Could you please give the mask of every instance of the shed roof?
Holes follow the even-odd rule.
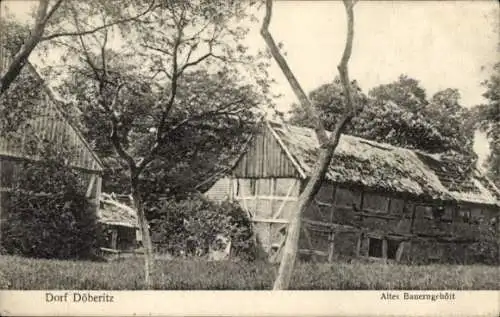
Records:
[[[446,177],[450,164],[441,159],[440,155],[426,153],[368,140],[362,138],[344,134],[341,137],[326,175],[327,179],[336,183],[363,187],[447,201],[456,201],[500,206],[500,192],[490,180],[478,169],[464,175],[454,183],[452,179]],[[273,131],[273,135],[292,161],[296,162],[295,166],[300,174],[306,177],[310,174],[319,152],[319,144],[314,129],[295,126],[277,122],[267,121],[265,126]]]
[[[98,221],[104,224],[136,228],[139,227],[138,223],[138,219],[136,210],[125,204],[121,202],[117,199],[111,195],[105,193],[101,193],[100,202],[100,207],[98,211]]]
[[[85,139],[78,128],[73,124],[61,107],[64,102],[58,98],[47,83],[40,75],[34,66],[28,61],[23,70],[33,75],[36,80],[40,82],[46,99],[39,102],[45,106],[38,116],[31,120],[30,124],[52,141],[61,138],[61,134],[67,136],[72,144],[75,148],[75,157],[71,159],[71,166],[94,172],[102,172],[103,168],[102,162]],[[0,155],[16,157],[28,157],[24,150],[19,147],[17,140],[10,140],[6,137],[2,137],[2,142],[0,142]]]

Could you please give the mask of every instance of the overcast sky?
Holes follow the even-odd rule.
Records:
[[[497,1],[470,1],[359,1],[355,8],[355,32],[353,52],[349,66],[352,79],[356,79],[365,92],[377,85],[394,81],[402,72],[418,80],[430,95],[444,88],[459,88],[464,106],[472,106],[484,101],[481,95],[485,90],[479,84],[489,76],[493,64],[499,60],[499,6]],[[271,31],[276,40],[283,43],[289,63],[305,90],[309,91],[333,79],[338,73],[336,68],[343,50],[345,39],[345,13],[342,1],[275,1]],[[279,82],[275,89],[285,95],[278,105],[283,110],[287,110],[290,103],[297,101],[277,65],[272,65],[271,74]],[[265,48],[264,43],[258,32],[260,25],[256,25],[249,36],[249,44],[256,48]],[[7,2],[11,9],[22,14],[33,1],[11,0]]]
[[[492,64],[499,60],[497,46],[499,42],[498,23],[499,9],[497,1],[400,1],[394,2],[360,1],[355,8],[355,34],[353,52],[349,66],[352,79],[356,79],[365,92],[377,85],[394,81],[402,72],[419,80],[429,95],[448,87],[460,89],[463,99],[463,104],[467,106],[475,105],[483,101],[481,95],[485,90],[480,86],[480,82],[488,77]],[[305,89],[309,91],[333,79],[337,74],[337,67],[345,42],[345,13],[342,1],[278,1],[275,6],[274,14],[271,24],[271,31],[276,40],[284,43],[288,61]],[[272,73],[281,83],[286,102],[296,100],[277,67],[273,67]],[[261,40],[255,32],[253,41],[257,44]]]
[[[462,104],[468,107],[484,102],[482,95],[484,89],[479,83],[488,78],[493,64],[499,60],[499,6],[497,1],[470,1],[359,1],[355,8],[355,32],[353,54],[349,64],[351,79],[356,79],[365,92],[377,85],[394,81],[402,73],[419,80],[429,96],[443,88],[458,88],[462,96]],[[271,31],[276,41],[284,43],[287,61],[307,92],[332,80],[338,73],[336,68],[343,50],[345,39],[345,11],[341,1],[282,1],[275,1],[274,12],[271,23]],[[280,110],[287,111],[296,98],[278,67],[273,65],[270,73],[279,82],[273,89],[285,96],[277,103]],[[258,32],[260,25],[256,25],[249,36],[249,44],[255,48],[264,48],[264,43]],[[9,2],[10,9],[24,13],[31,2],[16,0]],[[478,149],[486,148],[483,143]]]

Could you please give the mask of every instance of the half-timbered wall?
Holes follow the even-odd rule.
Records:
[[[239,202],[242,207],[249,212],[249,217],[252,219],[257,236],[265,250],[270,254],[272,260],[277,257],[276,252],[281,249],[284,243],[285,231],[291,211],[296,201],[300,191],[300,180],[293,178],[234,178],[232,181],[233,185],[232,189],[233,199]]]
[[[435,214],[435,206],[427,203],[389,194],[365,191],[360,188],[348,188],[325,182],[310,206],[304,213],[299,242],[299,257],[306,260],[331,261],[338,259],[362,258],[370,260],[383,261],[431,263],[441,261],[464,264],[467,260],[467,246],[481,235],[480,225],[489,225],[494,217],[498,217],[498,209],[473,204],[445,205],[441,214]],[[271,261],[279,261],[291,212],[300,194],[302,180],[295,178],[232,178],[228,177],[221,182],[218,189],[225,188],[227,195],[241,204],[253,221],[258,238],[269,255]]]
[[[323,184],[314,201],[303,216],[303,230],[299,244],[302,258],[312,258],[331,261],[337,258],[350,258],[354,257],[377,258],[386,261],[428,262],[439,261],[455,262],[466,261],[466,245],[481,235],[480,225],[487,225],[496,213],[488,208],[474,204],[464,205],[447,205],[441,214],[437,214],[433,205],[376,192],[369,192],[361,189],[336,187],[332,184]]]
[[[447,258],[452,260],[464,257],[463,244],[480,236],[478,225],[487,222],[493,217],[498,217],[498,209],[473,204],[445,205],[442,211],[437,212],[436,203],[417,200],[415,196],[382,192],[359,187],[324,182],[313,202],[303,215],[299,243],[299,257],[319,260],[332,261],[337,258],[349,258],[356,257],[387,261],[406,261],[417,262],[421,259],[429,260]],[[269,253],[272,261],[279,261],[291,212],[304,185],[303,174],[295,159],[271,129],[264,129],[254,137],[246,151],[237,162],[232,170],[232,175],[220,180],[207,192],[207,196],[220,200],[226,197],[238,201],[253,221],[256,233],[265,250]],[[428,249],[429,243],[435,243],[436,247]]]

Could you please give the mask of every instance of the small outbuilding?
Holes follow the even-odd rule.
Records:
[[[130,206],[130,199],[128,204],[118,197],[112,194],[102,193],[100,200],[100,207],[97,215],[99,223],[102,225],[105,236],[105,243],[102,247],[111,251],[134,251],[138,246],[139,241],[141,240],[137,215],[137,211]]]
[[[348,135],[342,135],[323,184],[311,205],[303,216],[299,246],[301,258],[329,261],[340,258],[363,258],[369,260],[403,262],[433,262],[437,261],[463,263],[468,261],[468,246],[477,241],[486,229],[498,233],[500,190],[476,167],[466,172],[453,162],[445,160],[442,156],[376,142]],[[216,200],[228,199],[239,202],[250,214],[259,240],[270,256],[271,261],[279,261],[286,234],[290,213],[306,183],[317,157],[319,144],[313,129],[268,121],[263,123],[242,154],[230,169],[213,180],[210,189],[205,193],[207,197]]]

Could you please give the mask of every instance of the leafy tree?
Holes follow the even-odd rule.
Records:
[[[399,77],[397,81],[387,84],[383,84],[373,88],[369,92],[369,96],[376,100],[383,102],[391,101],[403,108],[412,112],[418,111],[428,103],[426,98],[427,98],[425,90],[421,87],[419,81],[402,74]]]
[[[318,114],[313,104],[304,91],[280,50],[269,30],[272,14],[273,0],[266,0],[266,13],[262,23],[261,34],[274,59],[282,71],[298,99],[304,111],[314,121],[314,127],[320,146],[319,156],[307,183],[299,198],[291,216],[279,271],[273,287],[276,290],[288,289],[298,250],[298,245],[301,222],[301,216],[313,199],[320,187],[339,141],[340,137],[346,126],[359,111],[359,107],[355,102],[354,95],[351,90],[351,85],[348,72],[348,64],[352,51],[352,46],[354,34],[354,7],[357,1],[343,0],[347,16],[347,35],[346,44],[338,68],[346,102],[344,111],[329,137],[326,132],[324,122]]]
[[[15,50],[7,52],[9,59],[6,66],[6,70],[0,78],[0,97],[6,92],[15,80],[27,62],[30,55],[42,42],[69,36],[76,36],[84,34],[93,34],[98,31],[139,19],[158,5],[155,0],[151,0],[150,4],[145,11],[133,14],[129,13],[134,10],[134,2],[130,0],[122,1],[117,1],[89,0],[84,2],[80,2],[64,0],[39,0],[35,10],[33,11],[34,22],[32,27],[23,26],[22,32],[14,32],[22,40]],[[92,19],[100,9],[105,11],[110,15],[114,16],[121,15],[121,19],[114,19],[103,24],[93,25],[87,24],[88,28],[77,30],[67,30],[67,18],[71,16],[81,21],[92,21]],[[0,24],[2,30],[9,28],[12,22],[7,20],[2,17]],[[0,38],[2,43],[8,42],[4,38]],[[11,33],[1,31],[2,35]],[[0,58],[6,58],[6,56],[0,56]],[[53,2],[52,6],[49,2]],[[20,30],[18,27],[16,31]]]
[[[334,130],[336,124],[344,111],[344,106],[346,101],[342,85],[339,77],[336,77],[332,83],[322,85],[309,93],[309,97],[320,117],[324,123],[325,129],[330,130]],[[290,116],[289,123],[314,128],[314,119],[303,109],[301,105],[295,103],[291,105]],[[355,103],[363,107],[368,103],[368,98],[362,91],[355,80],[351,84],[351,89]],[[346,124],[346,131],[350,131],[349,127],[353,124]]]
[[[458,104],[459,95],[457,91],[453,90],[455,99],[449,98],[445,91],[437,94],[435,99],[420,110],[413,112],[391,100],[379,100],[367,97],[353,81],[352,87],[355,103],[362,107],[362,111],[345,127],[345,133],[376,141],[389,143],[393,145],[433,152],[442,152],[447,150],[462,151],[466,146],[471,148],[472,132],[471,128],[465,136],[462,121],[465,116],[466,110]],[[344,98],[339,81],[329,84],[325,84],[310,92],[309,96],[325,124],[326,129],[333,130],[339,119],[343,109]],[[297,105],[292,105],[290,122],[297,124],[310,127],[314,126],[312,118]],[[454,105],[448,108],[445,106],[448,101]],[[443,119],[449,117],[449,122]]]
[[[454,157],[466,164],[475,165],[477,157],[473,149],[474,129],[470,122],[471,114],[469,110],[460,104],[461,95],[457,89],[448,88],[434,94],[431,99],[428,105],[423,109],[422,114],[438,131],[443,139],[443,144],[441,152],[452,152],[459,153]]]
[[[151,286],[152,247],[144,203],[147,184],[146,178],[152,179],[147,170],[166,160],[182,163],[186,155],[201,160],[187,143],[192,132],[190,127],[203,132],[194,139],[200,143],[209,141],[210,135],[202,135],[215,130],[223,131],[230,121],[242,122],[254,114],[249,109],[257,106],[263,96],[255,93],[251,85],[237,85],[244,80],[230,65],[237,63],[263,70],[265,65],[249,53],[240,43],[247,30],[239,26],[239,21],[247,17],[247,9],[251,2],[202,1],[163,1],[143,20],[132,25],[123,39],[127,43],[123,48],[110,47],[111,37],[118,35],[106,28],[90,35],[79,36],[77,40],[61,42],[68,50],[69,55],[77,58],[79,62],[72,70],[76,82],[80,76],[87,83],[80,94],[86,94],[85,103],[79,107],[97,126],[96,137],[107,136],[100,141],[101,150],[109,149],[109,143],[127,171],[128,183],[137,210],[145,248],[145,277],[147,286]],[[79,33],[84,26],[77,19],[72,19],[73,26]],[[259,82],[265,91],[268,83],[264,80]],[[106,12],[101,12],[104,24],[107,19]]]
[[[159,197],[173,197],[180,198],[188,192],[193,191],[198,184],[211,175],[224,169],[240,151],[252,130],[257,119],[255,103],[249,101],[260,99],[249,85],[237,85],[234,81],[221,79],[222,74],[210,74],[204,70],[184,74],[178,93],[177,99],[190,106],[173,109],[168,124],[177,125],[176,132],[170,135],[158,158],[149,164],[143,173],[141,186],[146,204],[155,204]],[[87,77],[78,75],[79,70],[75,70],[73,78],[66,80],[64,87],[72,92],[76,100],[75,106],[81,111],[82,130],[87,140],[93,143],[97,153],[107,166],[104,182],[104,191],[131,193],[126,165],[119,159],[108,137],[108,125],[104,113],[95,111],[92,95],[96,93]],[[136,127],[133,138],[128,139],[127,146],[132,155],[138,157],[151,145],[154,134],[149,131],[155,128],[154,124],[135,116],[134,121]],[[229,105],[239,97],[241,102],[231,106],[236,117],[226,116],[220,107],[223,103]],[[146,218],[154,220],[154,215],[149,213]],[[124,105],[124,111],[131,109],[129,105]]]
[[[376,141],[388,143],[397,146],[422,150],[432,153],[444,153],[443,157],[461,163],[465,171],[475,164],[476,156],[472,148],[474,130],[468,119],[470,115],[469,111],[460,104],[460,95],[458,90],[449,88],[436,93],[429,102],[425,98],[425,90],[418,86],[418,81],[402,75],[397,82],[376,87],[369,92],[373,97],[368,97],[353,83],[352,88],[356,93],[354,99],[363,109],[345,128],[345,133]],[[310,97],[328,129],[332,130],[339,120],[342,110],[343,94],[337,81],[330,84],[322,85],[310,93]],[[310,116],[295,105],[291,112],[291,121],[297,124],[313,127],[313,122]],[[413,96],[420,96],[416,100]]]
[[[489,140],[490,148],[490,154],[487,160],[489,171],[492,178],[499,187],[500,185],[500,63],[496,63],[493,68],[493,72],[490,78],[482,83],[486,90],[483,95],[488,101],[488,103],[477,106],[474,110],[476,124],[481,130],[486,132]]]

